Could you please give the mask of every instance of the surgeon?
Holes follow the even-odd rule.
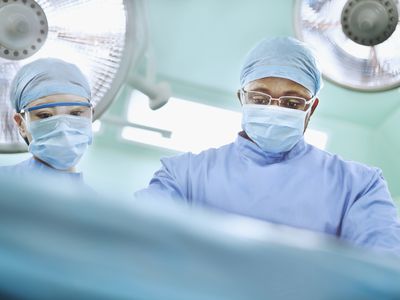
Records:
[[[197,155],[190,153],[162,159],[162,168],[156,172],[147,188],[136,193],[137,199],[148,198],[178,199],[194,206],[200,206],[247,216],[271,222],[310,230],[334,236],[359,246],[400,255],[400,223],[397,211],[380,170],[356,162],[348,161],[306,143],[303,136],[309,122],[319,103],[318,94],[322,86],[321,72],[311,51],[305,44],[293,38],[280,37],[263,39],[248,53],[241,71],[238,95],[242,108],[242,130],[234,142],[216,149],[209,149]]]
[[[76,65],[52,57],[37,60],[22,67],[17,73],[11,85],[10,101],[15,109],[14,120],[18,127],[21,136],[27,144],[32,157],[14,166],[0,167],[0,173],[11,173],[15,175],[27,175],[38,174],[49,175],[53,178],[66,178],[82,183],[82,173],[76,171],[76,165],[92,141],[92,114],[91,93],[88,81]]]

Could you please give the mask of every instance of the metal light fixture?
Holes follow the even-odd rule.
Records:
[[[313,47],[320,63],[325,77],[345,87],[363,91],[376,91],[385,90],[400,86],[400,39],[399,16],[400,6],[398,0],[296,0],[295,5],[295,30],[298,37]]]
[[[143,51],[143,21],[141,17],[141,1],[130,0],[0,0],[0,152],[14,152],[26,150],[26,146],[19,136],[18,131],[12,120],[13,110],[9,102],[9,89],[11,81],[17,71],[22,65],[42,57],[54,57],[63,59],[77,64],[88,77],[92,87],[92,102],[95,108],[95,119],[99,117],[110,104],[122,84],[125,80],[132,65]]]

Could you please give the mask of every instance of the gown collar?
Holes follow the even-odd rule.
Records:
[[[304,136],[291,150],[285,152],[277,153],[266,152],[262,150],[259,146],[252,141],[241,135],[244,133],[239,133],[236,139],[235,144],[240,154],[247,158],[252,160],[261,165],[270,164],[276,163],[292,159],[298,157],[302,155],[306,152],[307,148],[307,144],[304,140]]]
[[[83,180],[83,176],[82,172],[66,172],[60,171],[50,167],[43,163],[33,157],[31,157],[27,162],[32,168],[39,171],[40,172],[42,172],[50,174],[57,174],[57,176],[59,176],[71,179],[80,181]]]

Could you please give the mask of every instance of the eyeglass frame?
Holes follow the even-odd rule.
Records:
[[[36,110],[38,110],[44,108],[48,108],[60,106],[83,106],[92,108],[94,106],[89,102],[55,102],[53,103],[46,103],[35,106],[22,109],[20,112],[22,114]]]
[[[73,106],[77,106],[86,107],[90,108],[90,116],[83,116],[87,118],[92,118],[93,116],[93,107],[92,103],[88,102],[53,102],[51,103],[47,103],[41,104],[34,106],[21,109],[19,113],[23,116],[25,116],[30,119],[29,117],[29,113],[33,111],[39,110],[45,108],[50,108],[62,106],[64,107]]]
[[[281,107],[298,110],[307,111],[312,105],[317,97],[316,95],[313,96],[309,99],[308,100],[302,97],[294,96],[281,96],[277,98],[275,98],[268,94],[263,92],[257,91],[247,91],[243,88],[242,88],[238,91],[240,91],[240,99],[242,102],[242,95],[243,95],[245,99],[245,103],[247,102],[246,99],[249,99],[246,95],[248,92],[257,93],[264,95],[269,96],[269,100],[268,104],[257,104],[260,105],[271,105],[271,101],[274,100],[278,102],[278,106]],[[305,101],[304,106],[304,108],[301,109],[293,108],[285,106],[281,106],[280,104],[282,100],[280,99],[284,97],[287,97],[304,100]],[[307,105],[311,105],[305,110],[305,107],[306,109]],[[250,104],[252,103],[248,103],[246,104]]]

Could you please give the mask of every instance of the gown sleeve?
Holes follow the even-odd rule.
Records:
[[[188,180],[184,174],[187,167],[186,156],[180,156],[178,157],[161,159],[162,166],[153,176],[147,188],[138,191],[134,194],[136,199],[156,199],[179,200],[177,201],[187,200],[187,195],[184,182]]]
[[[386,251],[400,256],[400,222],[397,209],[391,197],[386,183],[380,170],[376,169],[365,187],[360,189],[360,192],[355,200],[348,208],[343,218],[342,225],[341,238],[360,246]]]

